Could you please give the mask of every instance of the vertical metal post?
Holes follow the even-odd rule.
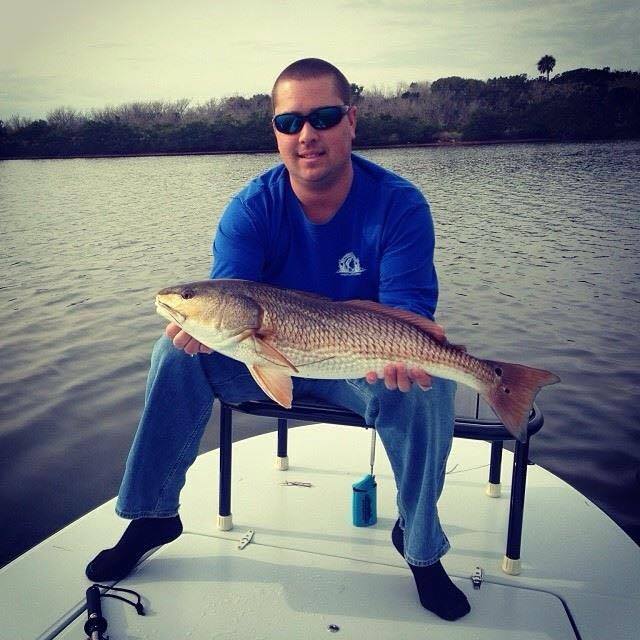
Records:
[[[501,468],[503,445],[503,441],[492,441],[491,446],[490,465],[489,478],[485,492],[489,497],[498,498],[501,496],[501,482],[500,478],[501,474]]]
[[[287,420],[279,417],[278,422],[278,433],[277,456],[281,458],[287,457],[288,439],[288,427]]]
[[[526,483],[529,443],[529,436],[524,443],[517,441],[515,445],[509,517],[506,554],[503,563],[503,570],[509,574],[516,575],[520,573],[520,560],[522,529]]]
[[[286,471],[289,467],[289,460],[287,451],[288,449],[288,422],[286,418],[278,418],[278,434],[277,455],[275,463],[275,467],[281,471]]]
[[[501,483],[501,468],[503,445],[503,441],[493,441],[491,444],[490,469],[489,474],[489,481],[491,484],[498,485]]]
[[[232,460],[232,411],[225,403],[220,402],[220,431],[219,435],[220,443],[220,464],[219,487],[219,502],[218,529],[227,530],[231,528],[231,482]]]

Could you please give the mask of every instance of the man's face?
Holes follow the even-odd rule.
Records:
[[[301,131],[296,134],[283,134],[274,128],[279,152],[285,165],[288,170],[293,184],[315,189],[327,189],[337,184],[350,169],[352,141],[355,136],[356,113],[353,107],[334,128],[317,130],[312,127],[309,122],[305,122]],[[277,85],[275,97],[275,114],[294,112],[306,115],[317,107],[334,106],[345,104],[339,95],[332,76],[325,76],[316,79],[300,80],[284,80]]]

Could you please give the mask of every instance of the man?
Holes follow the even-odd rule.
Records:
[[[303,59],[288,66],[277,79],[273,87],[274,131],[283,163],[255,179],[229,203],[215,236],[212,278],[242,278],[310,291],[337,299],[370,299],[433,317],[437,298],[437,280],[433,264],[434,234],[428,204],[418,190],[403,179],[351,153],[356,125],[356,108],[350,105],[350,85],[340,70],[320,59]],[[265,398],[243,364],[217,354],[171,323],[153,351],[143,415],[128,459],[116,509],[119,515],[133,520],[115,547],[101,552],[87,567],[87,577],[96,581],[124,578],[147,551],[178,537],[182,531],[177,502],[189,466],[193,463],[215,396],[231,402]],[[386,366],[383,381],[373,371],[363,380],[310,380],[294,378],[294,395],[342,405],[359,413],[375,425],[389,456],[398,488],[399,518],[392,532],[392,542],[411,567],[423,606],[450,621],[469,612],[467,597],[450,581],[439,560],[450,546],[439,524],[436,504],[444,481],[445,465],[452,439],[454,383],[397,364]]]

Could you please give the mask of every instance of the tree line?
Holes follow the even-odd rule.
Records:
[[[480,80],[449,77],[430,82],[400,83],[394,92],[352,84],[352,103],[358,106],[357,147],[478,141],[629,139],[640,137],[640,72],[580,68],[548,78],[555,60],[548,55],[539,62],[540,77],[528,78],[526,74]],[[139,102],[82,113],[71,108],[59,108],[48,114],[46,119],[29,120],[16,115],[0,123],[0,158],[57,157],[167,153],[270,151],[276,149],[271,126],[271,104],[269,95],[257,94],[251,97],[233,96],[193,106],[188,100]]]

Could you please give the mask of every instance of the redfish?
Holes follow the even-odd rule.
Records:
[[[526,439],[526,425],[536,395],[542,387],[559,382],[559,377],[548,371],[517,364],[475,358],[462,347],[449,343],[441,326],[420,315],[367,300],[335,301],[313,294],[245,280],[219,279],[179,285],[163,289],[156,295],[156,307],[159,314],[178,325],[197,340],[214,350],[244,363],[260,388],[273,400],[288,409],[292,402],[292,377],[331,379],[361,378],[373,370],[381,377],[385,364],[403,363],[409,368],[420,368],[434,376],[450,379],[468,386],[480,393],[509,431],[522,442]]]

